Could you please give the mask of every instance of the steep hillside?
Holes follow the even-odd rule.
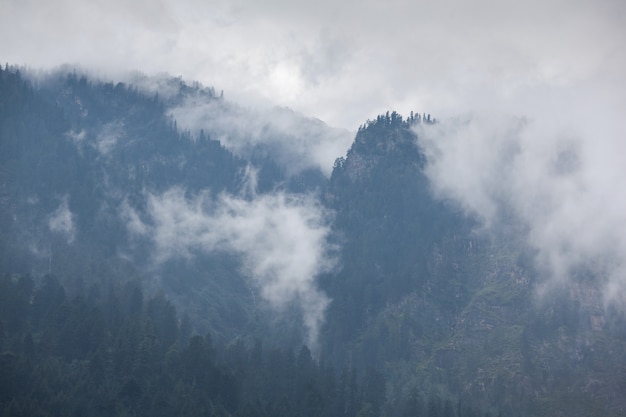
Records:
[[[179,130],[158,95],[148,96],[125,84],[95,81],[72,73],[54,73],[32,81],[17,70],[6,68],[0,72],[1,179],[2,197],[0,266],[7,273],[55,274],[67,283],[84,281],[88,284],[140,278],[151,291],[164,291],[181,306],[185,305],[197,322],[197,328],[204,333],[208,330],[231,337],[250,324],[254,314],[249,307],[254,296],[231,256],[209,254],[194,264],[178,258],[157,259],[156,241],[138,232],[148,221],[150,196],[159,196],[174,188],[182,190],[189,196],[207,193],[213,197],[223,193],[237,194],[246,188],[249,162],[236,156],[202,132],[197,137]],[[271,190],[284,179],[279,168],[268,158],[255,162],[256,193]],[[232,305],[221,308],[214,307],[226,301]],[[186,85],[182,83],[178,87],[183,95]]]
[[[536,265],[536,253],[527,244],[522,223],[508,212],[496,234],[485,230],[454,201],[435,196],[428,174],[429,161],[418,140],[418,133],[437,124],[429,115],[384,114],[360,127],[345,157],[338,158],[329,179],[321,164],[329,141],[335,150],[345,133],[284,109],[255,114],[227,101],[213,90],[175,78],[136,79],[138,85],[97,81],[76,73],[22,74],[16,68],[0,68],[0,272],[3,289],[0,341],[9,354],[0,364],[12,372],[38,373],[17,361],[42,348],[38,361],[60,363],[69,370],[79,360],[74,378],[88,377],[117,346],[111,336],[133,339],[119,319],[116,305],[140,331],[145,343],[132,342],[139,353],[153,336],[158,339],[158,357],[177,362],[191,335],[206,354],[209,333],[224,354],[219,368],[239,373],[233,378],[257,405],[270,396],[274,408],[282,396],[266,388],[271,382],[254,380],[255,368],[276,376],[291,402],[300,395],[289,384],[299,366],[311,368],[310,378],[325,378],[339,387],[322,392],[319,379],[307,386],[307,406],[289,404],[306,415],[321,415],[323,409],[343,410],[342,415],[419,415],[472,416],[474,409],[515,416],[619,416],[626,411],[626,320],[622,312],[605,306],[600,291],[602,277],[587,270],[574,270],[568,285],[537,294],[546,277]],[[201,398],[191,377],[172,368],[164,371],[155,359],[149,378],[140,382],[118,370],[111,383],[129,386],[118,397],[109,391],[110,402],[134,410],[141,392],[148,393],[150,384],[167,374],[183,378],[182,390]],[[237,403],[236,399],[218,415],[248,415],[255,405]],[[57,325],[41,318],[47,291]],[[98,332],[91,334],[79,314],[86,311]],[[317,395],[341,401],[314,408]],[[261,343],[281,351],[261,359]],[[75,344],[78,333],[98,340]],[[61,333],[72,335],[64,352]],[[47,347],[46,334],[54,335],[53,347]],[[291,349],[300,349],[297,367]],[[27,404],[30,393],[18,390]]]
[[[416,131],[429,119],[411,117],[407,120],[394,113],[378,117],[361,128],[346,158],[337,160],[325,199],[336,211],[336,235],[342,246],[342,270],[322,282],[334,301],[329,310],[324,346],[328,355],[362,366],[374,364],[387,370],[389,377],[389,394],[396,406],[417,392],[446,392],[454,397],[485,406],[496,405],[508,415],[619,415],[626,407],[624,397],[626,360],[623,315],[604,308],[600,292],[601,278],[582,273],[573,278],[576,286],[556,289],[540,298],[536,290],[543,278],[534,266],[534,253],[526,244],[514,217],[495,235],[480,231],[480,222],[467,216],[452,202],[434,198],[424,169],[428,163],[418,144]]]

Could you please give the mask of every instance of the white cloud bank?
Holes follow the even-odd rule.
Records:
[[[207,191],[189,197],[182,188],[173,188],[162,194],[147,194],[147,219],[143,222],[134,210],[127,206],[124,210],[130,232],[150,237],[156,246],[155,257],[159,263],[174,258],[189,258],[198,253],[226,252],[235,254],[241,257],[244,273],[251,278],[260,289],[262,296],[279,310],[294,302],[301,308],[310,346],[315,345],[329,300],[327,296],[317,289],[315,279],[320,274],[331,270],[334,265],[333,251],[327,240],[330,230],[327,213],[313,198],[278,193],[255,196],[251,199],[224,194],[212,199]]]
[[[381,1],[377,0],[296,2],[281,0],[185,0],[135,1],[5,0],[0,3],[0,56],[9,63],[45,67],[66,63],[82,65],[107,75],[122,70],[139,70],[149,74],[167,72],[225,90],[228,98],[247,105],[267,101],[323,120],[329,124],[354,130],[364,121],[388,110],[428,112],[442,120],[454,112],[471,110],[487,88],[495,99],[503,99],[512,93],[535,88],[558,86],[573,89],[586,80],[606,80],[623,89],[626,64],[626,2],[619,0],[576,1],[562,0],[531,0],[523,2],[506,0]]]
[[[620,91],[588,89],[582,84],[577,92],[554,90],[530,97],[515,96],[515,107],[525,106],[527,117],[513,117],[504,110],[473,114],[446,121],[434,126],[419,127],[419,143],[426,151],[428,158],[428,174],[439,194],[459,201],[466,210],[481,219],[488,230],[506,226],[507,221],[519,221],[527,232],[527,242],[538,251],[537,263],[550,278],[545,285],[567,284],[578,271],[592,271],[601,281],[607,301],[626,307],[626,196],[624,185],[626,178],[626,126],[620,116],[626,109]]]

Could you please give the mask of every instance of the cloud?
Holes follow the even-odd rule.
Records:
[[[277,104],[348,129],[355,129],[367,119],[389,110],[427,112],[446,122],[437,129],[452,129],[452,137],[440,139],[433,151],[438,156],[431,168],[442,191],[455,195],[468,208],[490,220],[506,202],[529,226],[531,239],[556,275],[564,275],[575,256],[592,257],[594,244],[603,249],[611,239],[616,242],[606,249],[616,264],[621,264],[621,237],[613,237],[622,226],[623,200],[615,188],[624,178],[620,156],[624,154],[623,118],[626,100],[626,35],[626,2],[619,0],[582,1],[550,0],[518,2],[506,0],[378,1],[340,2],[325,0],[315,2],[190,0],[132,1],[80,1],[8,0],[0,3],[0,55],[10,63],[42,67],[77,63],[109,76],[123,70],[139,70],[150,74],[167,72],[223,89],[229,99],[253,107]],[[474,111],[467,132],[451,127],[454,117]],[[466,190],[448,180],[443,167],[468,177],[454,177]],[[319,146],[319,154],[336,152],[331,141]],[[620,288],[621,279],[611,279],[606,288]],[[471,139],[475,147],[462,143]],[[609,276],[621,268],[613,266]],[[508,163],[498,160],[504,154]]]
[[[297,174],[308,169],[320,169],[326,176],[330,176],[335,159],[345,154],[353,139],[353,134],[345,129],[330,128],[322,121],[306,117],[287,108],[265,108],[247,109],[222,100],[209,99],[205,97],[187,97],[184,103],[169,110],[181,128],[188,129],[196,133],[203,129],[211,138],[219,140],[226,148],[239,155],[248,158],[261,152],[269,154],[290,175]]]
[[[426,151],[428,162],[427,172],[439,196],[455,199],[471,214],[481,219],[486,229],[493,232],[516,223],[525,231],[524,239],[537,251],[537,264],[548,278],[544,290],[556,284],[568,284],[583,272],[592,273],[603,287],[606,301],[625,306],[626,274],[626,199],[621,186],[626,175],[626,165],[622,162],[626,149],[626,128],[619,119],[626,109],[621,92],[581,83],[577,91],[557,88],[530,95],[518,94],[511,97],[511,102],[501,101],[501,111],[487,107],[488,111],[464,115],[433,126],[418,127],[419,144]]]
[[[74,214],[70,211],[68,201],[68,196],[65,196],[57,209],[51,213],[48,219],[48,226],[51,231],[64,236],[69,244],[73,243],[75,238],[76,230],[74,218],[75,218]]]
[[[115,147],[120,139],[124,136],[124,128],[122,122],[115,122],[111,123],[108,123],[104,125],[97,135],[95,143],[95,146],[99,153],[104,156],[108,156]]]
[[[424,2],[407,0],[342,2],[326,0],[305,3],[274,0],[249,1],[164,0],[151,2],[113,0],[105,4],[94,0],[82,1],[7,0],[0,4],[0,54],[11,63],[48,67],[64,63],[79,64],[107,73],[134,69],[150,73],[168,72],[224,89],[230,99],[252,105],[270,102],[316,117],[332,125],[354,130],[367,119],[389,110],[429,112],[440,119],[464,106],[467,111],[485,87],[501,95],[543,86],[567,86],[574,89],[581,80],[610,79],[621,88],[626,61],[624,26],[626,3],[619,0],[581,1],[549,0],[520,2],[493,0]]]
[[[124,210],[130,231],[145,236],[154,241],[156,261],[161,262],[176,258],[191,258],[196,254],[221,252],[232,253],[242,257],[242,270],[260,289],[262,296],[279,310],[294,302],[301,307],[305,326],[308,332],[308,344],[315,346],[329,298],[316,287],[315,279],[321,273],[330,271],[334,265],[333,251],[327,240],[330,230],[327,212],[311,197],[285,194],[280,192],[264,195],[255,195],[252,199],[224,194],[212,198],[207,191],[190,196],[179,186],[160,194],[147,193],[147,213],[144,221],[130,206]]]

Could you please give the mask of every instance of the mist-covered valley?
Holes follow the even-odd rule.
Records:
[[[5,415],[153,415],[486,416],[622,415],[626,407],[626,339],[624,309],[624,201],[616,186],[624,173],[611,137],[588,141],[585,121],[565,132],[551,120],[484,114],[441,119],[422,111],[403,116],[391,110],[363,123],[353,133],[285,108],[249,108],[228,99],[228,94],[180,77],[127,74],[115,81],[67,67],[47,72],[5,65],[0,71],[0,242],[1,374],[0,405]],[[610,119],[598,132],[611,128]]]

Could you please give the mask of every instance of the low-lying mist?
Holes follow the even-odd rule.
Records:
[[[316,279],[319,274],[330,271],[335,265],[334,249],[328,241],[330,230],[330,214],[315,198],[305,195],[295,195],[277,191],[269,194],[257,195],[251,187],[246,195],[232,195],[223,193],[213,198],[208,191],[193,194],[187,193],[181,185],[160,193],[146,192],[147,210],[145,214],[141,214],[126,204],[122,212],[131,233],[150,240],[153,244],[153,257],[157,264],[172,259],[190,259],[199,254],[228,253],[238,256],[241,260],[241,270],[260,290],[261,295],[279,312],[294,301],[301,309],[307,333],[307,343],[312,349],[316,346],[318,335],[329,299],[316,285]]]
[[[280,107],[247,109],[222,100],[214,100],[197,97],[186,97],[183,103],[169,110],[181,128],[190,130],[196,134],[201,130],[236,154],[246,158],[268,156],[274,160],[291,176],[308,169],[319,169],[326,177],[330,176],[335,159],[345,154],[353,138],[353,134],[345,129],[332,128],[320,120],[308,118],[289,109]]]
[[[534,96],[516,104],[517,110],[506,113],[495,110],[448,119],[436,125],[418,127],[419,145],[426,151],[428,162],[427,173],[438,195],[456,200],[468,213],[480,219],[485,230],[492,232],[516,223],[529,245],[537,251],[536,264],[546,277],[539,293],[543,293],[558,285],[566,285],[584,272],[592,274],[604,290],[605,301],[626,308],[626,198],[621,185],[626,177],[626,167],[624,163],[626,130],[616,114],[624,104],[615,100],[616,94],[598,94],[599,88],[586,91],[582,88],[576,95],[570,91]],[[530,110],[526,113],[521,110],[522,105]],[[528,114],[521,118],[510,114]]]

